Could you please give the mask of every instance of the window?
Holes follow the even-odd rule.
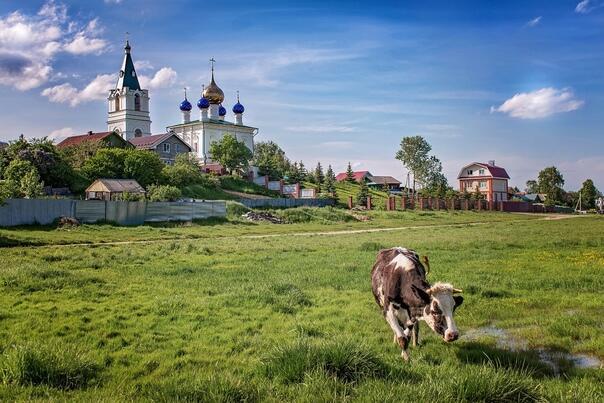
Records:
[[[479,175],[484,175],[484,171],[485,173],[484,169],[480,169],[479,171]]]
[[[135,94],[134,102],[135,106],[135,111],[140,111],[141,109],[140,99],[140,95],[139,94]]]
[[[467,175],[472,175],[473,174],[473,170],[467,170]]]
[[[120,98],[118,94],[115,99],[115,111],[119,111],[120,109]]]
[[[171,150],[170,145],[169,143],[163,143],[163,152],[170,153]]]
[[[134,133],[134,136],[137,137],[142,137],[142,133],[141,129],[136,129]]]
[[[486,187],[486,181],[481,181],[479,185],[481,189],[487,188]]]
[[[174,151],[175,153],[179,153],[179,144],[175,144],[174,147]]]

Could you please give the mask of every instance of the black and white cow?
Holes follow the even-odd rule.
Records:
[[[372,281],[372,289],[376,302],[382,309],[384,316],[394,333],[394,340],[402,349],[402,358],[407,361],[409,357],[407,349],[411,335],[413,340],[413,345],[416,346],[418,341],[419,320],[425,321],[429,327],[447,342],[453,342],[460,336],[453,317],[454,310],[463,303],[463,297],[454,294],[461,293],[461,290],[453,288],[451,284],[438,282],[431,286],[426,280],[426,268],[415,251],[400,247],[382,250],[378,254],[371,273]],[[429,261],[425,256],[426,267]]]

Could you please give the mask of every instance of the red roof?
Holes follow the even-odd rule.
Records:
[[[372,176],[371,175],[369,171],[357,171],[352,173],[355,181],[359,182],[368,176]],[[347,178],[347,174],[346,172],[342,172],[337,175],[336,178],[337,181],[345,181]]]
[[[104,139],[114,132],[97,132],[99,133],[88,132],[87,134],[81,135],[72,136],[67,138],[63,140],[59,143],[57,145],[58,148],[63,148],[71,146],[78,145],[85,141],[89,141],[96,142],[100,141]]]
[[[164,133],[162,134],[152,135],[132,138],[129,142],[139,149],[153,149],[164,141],[172,136],[176,136],[179,140],[191,150],[191,147],[187,144],[174,133]]]
[[[510,178],[506,170],[502,167],[486,164],[488,163],[473,162],[473,163],[465,166],[462,170],[458,176],[458,179],[466,178],[466,176],[462,174],[466,168],[472,165],[477,165],[481,166],[485,168],[489,171],[491,177],[496,178],[501,178],[510,179]],[[473,178],[475,177],[468,176],[467,178]]]

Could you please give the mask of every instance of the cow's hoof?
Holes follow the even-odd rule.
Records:
[[[397,340],[398,345],[404,350],[406,350],[408,346],[409,342],[409,339],[403,336],[404,337],[398,337]]]
[[[409,362],[410,357],[408,352],[407,350],[403,350],[401,354],[402,359],[406,362]]]

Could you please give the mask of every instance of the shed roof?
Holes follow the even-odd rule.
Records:
[[[96,179],[86,190],[86,192],[117,192],[140,193],[145,193],[144,189],[136,180],[132,179]]]

